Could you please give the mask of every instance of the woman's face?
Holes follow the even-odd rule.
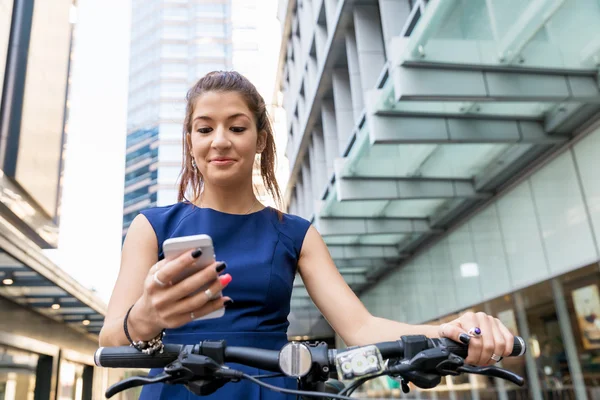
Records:
[[[196,99],[192,116],[192,129],[188,137],[188,143],[199,170],[207,184],[219,186],[243,185],[245,180],[251,181],[255,155],[263,150],[266,140],[266,132],[257,133],[256,122],[252,114],[242,96],[235,92],[207,92]]]

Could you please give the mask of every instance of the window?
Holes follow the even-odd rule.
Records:
[[[227,6],[224,4],[195,4],[195,12],[197,17],[222,17],[222,18],[226,17],[227,11]]]
[[[17,399],[17,394],[22,398],[33,398],[34,394],[36,379],[36,370],[39,357],[35,354],[13,349],[0,345],[0,380],[0,399]]]
[[[74,363],[63,359],[60,363],[60,367],[57,400],[81,400],[83,397],[83,375],[84,367],[83,365]]]
[[[187,64],[183,63],[164,63],[161,67],[161,77],[166,78],[187,78]]]
[[[159,162],[181,162],[182,158],[182,144],[161,144],[159,150]]]

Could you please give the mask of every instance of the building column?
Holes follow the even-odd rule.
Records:
[[[34,4],[34,0],[15,0],[13,6],[9,39],[7,48],[6,65],[0,101],[0,167],[4,173],[12,177],[16,175],[17,160],[24,96],[24,92],[27,69],[28,57]]]
[[[383,35],[384,46],[386,49],[387,54],[390,54],[388,47],[392,37],[399,36],[404,26],[404,23],[398,23],[398,21],[406,21],[411,12],[411,8],[409,0],[379,0],[380,17]]]
[[[327,27],[323,24],[317,23],[315,27],[315,44],[317,59],[318,66],[320,67],[323,65],[325,57],[325,52],[328,36]]]
[[[308,1],[301,2],[301,7],[298,7],[299,27],[302,46],[302,50],[303,54],[307,54],[310,48],[312,35],[313,23],[314,19],[313,16],[312,3]]]
[[[524,355],[526,363],[527,375],[527,382],[529,387],[530,395],[533,400],[544,400],[542,394],[542,390],[538,375],[536,362],[530,349]],[[514,295],[514,302],[519,332],[524,341],[529,345],[529,341],[530,335],[526,312],[523,298],[521,292],[516,292]]]
[[[361,5],[354,8],[354,22],[359,63],[363,92],[374,88],[380,75],[386,61],[379,9],[377,5]]]
[[[303,178],[300,172],[300,175],[297,180],[296,185],[296,215],[301,216],[299,217],[305,218],[305,208],[306,210],[305,200],[304,185]]]
[[[349,29],[346,34],[346,48],[351,94],[354,122],[358,121],[364,107],[363,94],[359,66],[358,53],[354,29]]]
[[[342,155],[348,144],[349,139],[352,135],[355,126],[353,114],[352,96],[350,86],[350,79],[348,69],[342,68],[333,70],[332,82],[335,111],[335,116],[337,127],[338,149],[338,154]]]
[[[325,12],[326,16],[327,26],[329,30],[333,29],[335,19],[337,11],[338,0],[324,0]]]
[[[323,100],[322,105],[322,121],[325,153],[327,168],[327,178],[329,179],[332,175],[334,171],[334,161],[340,154],[338,149],[337,126],[335,114],[335,109],[332,101],[328,100]]]
[[[304,190],[305,216],[306,219],[310,219],[314,211],[314,199],[312,187],[313,184],[309,158],[308,153],[303,160],[301,169],[302,173],[303,186]]]
[[[569,314],[564,296],[564,292],[561,282],[557,278],[551,280],[554,301],[565,350],[571,379],[573,383],[576,399],[581,400],[587,400],[587,395],[581,367],[579,360]]]
[[[320,200],[320,196],[323,189],[320,185],[319,176],[319,169],[316,161],[315,148],[316,142],[315,133],[314,130],[311,134],[311,141],[310,139],[307,155],[308,153],[308,163],[310,170],[311,176],[310,180],[313,203],[313,212],[315,211],[314,203],[318,200]]]
[[[328,167],[325,152],[325,145],[323,133],[320,129],[315,129],[312,134],[313,153],[314,159],[313,169],[315,178],[315,196],[320,199],[325,189],[326,184],[329,178],[326,174]]]

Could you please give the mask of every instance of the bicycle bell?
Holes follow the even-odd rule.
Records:
[[[280,351],[279,358],[279,365],[282,372],[288,376],[293,377],[303,377],[310,371],[312,364],[312,355],[307,345],[297,342],[290,342],[283,347]]]

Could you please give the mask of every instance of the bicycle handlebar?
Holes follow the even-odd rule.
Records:
[[[185,346],[177,344],[165,344],[163,352],[152,355],[145,354],[130,346],[102,347],[95,352],[94,359],[96,365],[100,367],[119,368],[162,368],[176,360]],[[276,350],[268,350],[249,347],[226,346],[224,361],[238,363],[274,372],[280,372],[279,360],[280,352]],[[383,358],[404,358],[404,343],[399,340],[374,344],[380,352]],[[451,353],[463,358],[467,358],[468,346],[448,339],[429,339],[437,347],[443,347]],[[520,337],[516,336],[511,356],[520,356],[524,354],[526,349],[524,340]],[[327,359],[328,367],[335,368],[335,362],[336,350],[328,350]],[[192,354],[209,355],[200,344],[193,347]]]
[[[120,391],[131,387],[162,382],[184,384],[193,393],[201,396],[212,393],[225,383],[245,379],[279,392],[309,396],[323,396],[324,390],[314,391],[283,389],[266,383],[241,371],[228,368],[223,365],[228,362],[241,364],[297,378],[302,386],[318,387],[329,379],[330,372],[336,371],[339,379],[353,381],[352,385],[335,394],[328,394],[323,398],[334,399],[350,399],[349,394],[367,380],[383,375],[400,377],[403,391],[409,393],[408,381],[422,388],[432,388],[440,384],[442,376],[464,373],[480,374],[509,380],[518,385],[524,384],[523,378],[511,372],[494,366],[478,367],[463,364],[468,352],[468,345],[447,339],[431,339],[421,335],[403,336],[400,340],[376,343],[372,345],[350,347],[342,350],[329,349],[325,343],[311,344],[304,342],[290,342],[279,351],[247,347],[228,346],[224,340],[206,340],[194,345],[165,344],[161,352],[151,355],[141,352],[130,346],[100,347],[94,355],[95,364],[100,367],[127,368],[163,368],[163,373],[153,377],[131,377],[112,386],[106,393],[109,398]],[[522,338],[516,336],[511,356],[522,356],[527,349]]]

